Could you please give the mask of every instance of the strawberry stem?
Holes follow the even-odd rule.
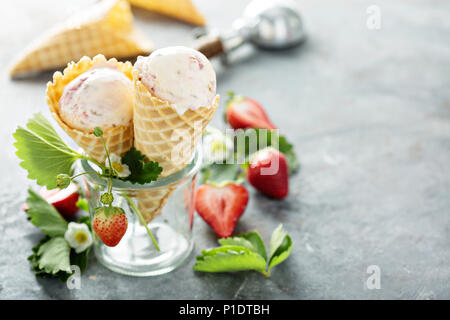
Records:
[[[102,169],[102,170],[106,168],[105,166],[98,161],[94,159],[91,157],[84,155],[80,154],[79,157],[88,161],[90,161],[95,164]]]
[[[100,177],[101,179],[102,175],[95,171],[85,171],[87,172],[83,172],[75,175],[70,178],[72,180],[80,176],[87,174],[95,174],[99,177]]]
[[[112,164],[112,163],[110,159],[110,156],[108,150],[106,146],[105,139],[104,141],[103,135],[99,137],[101,138],[103,144],[106,155],[108,160],[109,166],[111,170],[111,171],[114,175],[115,171],[113,167]]]
[[[152,241],[157,251],[161,251],[160,250],[159,246],[153,234],[149,228],[148,227],[140,211],[137,207],[133,200],[130,197],[126,196],[126,198],[128,202],[133,209],[137,215],[139,219],[139,221],[143,224],[146,229],[148,234]]]
[[[258,271],[261,273],[267,278],[270,278],[270,272],[264,270],[262,271]]]

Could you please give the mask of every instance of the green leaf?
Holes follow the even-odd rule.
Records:
[[[278,145],[279,151],[283,153],[285,155],[289,168],[289,173],[292,174],[296,172],[299,168],[299,164],[298,159],[294,151],[293,145],[289,143],[285,137],[283,136],[279,136],[279,141]]]
[[[222,238],[217,241],[223,246],[237,246],[244,247],[250,250],[251,251],[258,253],[252,243],[244,238],[240,237],[231,237],[227,238]]]
[[[63,237],[54,237],[56,238],[51,238],[44,242],[38,244],[37,251],[31,260],[35,262],[34,266],[38,271],[47,273],[52,275],[56,275],[57,273],[62,271],[67,273],[71,273],[70,264],[70,247],[66,241]]]
[[[33,116],[27,123],[26,128],[18,127],[13,136],[16,141],[14,145],[17,149],[16,155],[23,160],[20,165],[28,171],[28,178],[36,180],[37,184],[44,186],[45,185],[48,189],[52,189],[56,188],[56,174],[71,174],[71,169],[74,162],[81,156],[66,145],[43,115],[39,113]]]
[[[255,249],[255,253],[256,252],[259,254],[267,261],[267,257],[266,248],[262,239],[259,233],[255,231],[251,232],[244,234],[240,236],[245,239],[251,243]]]
[[[265,273],[266,265],[266,260],[258,254],[244,247],[238,246],[223,246],[216,248],[202,251],[202,255],[198,257],[193,269],[197,271],[210,272],[229,272],[253,270]]]
[[[223,238],[218,240],[221,245],[226,246],[226,245],[231,246],[241,246],[246,248],[258,254],[266,260],[267,260],[267,255],[265,246],[263,241],[261,237],[258,232],[254,231],[255,232],[250,232],[235,237]]]
[[[283,154],[286,156],[286,160],[288,164],[289,170],[289,174],[292,174],[298,171],[300,165],[297,157],[293,150]]]
[[[89,212],[89,208],[87,200],[84,198],[78,198],[80,199],[76,202],[76,206],[80,209],[86,212]]]
[[[143,154],[138,150],[133,147],[124,155],[122,159],[122,163],[128,165],[131,172],[129,176],[123,179],[135,183],[144,184],[157,180],[159,175],[163,170],[157,162],[148,161],[144,154]]]
[[[91,221],[89,216],[82,216],[78,221],[78,223],[83,223],[87,225],[90,231],[91,230],[92,232],[91,225]]]
[[[273,232],[271,240],[269,264],[267,264],[267,255],[264,243],[258,232],[249,232],[239,236],[219,239],[219,243],[223,246],[212,249],[203,250],[201,255],[196,258],[196,263],[192,269],[205,272],[228,272],[250,270],[258,271],[270,278],[271,269],[282,262],[288,257],[292,250],[293,243],[291,238],[282,228],[282,224]]]
[[[70,261],[71,265],[75,265],[79,266],[80,270],[80,272],[84,272],[87,267],[88,263],[88,258],[90,250],[90,248],[87,248],[86,250],[80,253],[76,253],[75,250],[71,250],[70,259]]]
[[[244,181],[244,177],[241,173],[243,172],[241,166],[235,163],[231,164],[226,164],[212,163],[202,168],[201,173],[202,173],[201,178],[202,183],[206,183],[217,186],[223,186],[230,183],[236,183],[240,184]]]
[[[290,174],[295,173],[299,167],[299,163],[292,144],[287,141],[286,137],[277,134],[276,130],[256,129],[248,129],[238,132],[235,138],[236,150],[238,159],[241,160],[249,159],[252,154],[267,147],[272,147],[278,150],[285,155],[288,165]]]
[[[281,224],[273,231],[270,243],[269,273],[273,267],[279,264],[288,258],[292,250],[293,244],[291,237],[284,231]]]
[[[68,223],[61,216],[56,209],[38,194],[31,189],[28,190],[29,195],[26,201],[28,208],[26,211],[30,218],[30,222],[42,231],[46,235],[53,237],[58,236],[63,236],[67,229]]]

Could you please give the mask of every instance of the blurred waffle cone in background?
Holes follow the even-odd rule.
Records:
[[[160,176],[165,177],[177,172],[189,164],[194,154],[195,149],[206,127],[211,120],[218,107],[219,96],[216,97],[212,105],[199,108],[195,110],[188,109],[182,114],[178,114],[176,110],[169,102],[161,100],[152,95],[147,88],[139,79],[138,71],[134,70],[133,74],[135,94],[134,123],[135,147],[153,161],[157,161],[163,170]],[[171,193],[175,190],[176,184],[153,191],[144,190],[137,193],[138,205],[147,223],[159,214]]]
[[[13,77],[21,74],[46,70],[54,70],[65,66],[69,61],[77,61],[84,56],[94,56],[98,54],[102,54],[109,58],[114,57],[120,59],[150,53],[152,49],[152,44],[133,24],[133,17],[129,3],[125,0],[104,0],[77,14],[61,25],[56,27],[40,37],[26,49],[14,63],[10,69],[10,75]]]
[[[59,101],[63,93],[64,87],[81,74],[87,71],[95,65],[104,63],[113,64],[132,81],[132,64],[128,61],[124,63],[118,62],[115,58],[108,60],[102,55],[98,55],[91,59],[85,56],[77,63],[71,62],[63,72],[55,72],[53,76],[53,82],[48,82],[46,93],[46,100],[50,108],[51,114],[65,132],[91,157],[102,163],[105,161],[106,156],[103,144],[100,138],[96,137],[92,131],[82,131],[71,127],[60,117]],[[133,145],[133,125],[131,121],[128,126],[118,126],[109,128],[103,130],[104,134],[103,136],[107,147],[110,153],[114,153],[121,156],[129,150]]]
[[[192,2],[192,0],[129,0],[132,5],[163,14],[186,22],[192,24],[200,26],[205,26],[205,19]]]

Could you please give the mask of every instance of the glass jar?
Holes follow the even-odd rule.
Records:
[[[194,205],[195,195],[196,175],[201,165],[201,149],[197,147],[191,162],[183,169],[169,176],[161,178],[156,181],[142,185],[116,179],[113,182],[112,190],[114,198],[113,205],[123,208],[128,220],[128,229],[118,245],[114,247],[107,247],[94,232],[94,249],[97,260],[110,270],[127,275],[138,276],[151,276],[164,274],[173,270],[182,264],[189,256],[193,249],[192,230],[192,225],[195,209]],[[147,195],[157,194],[160,193],[169,193],[163,204],[161,212],[146,225],[153,234],[160,250],[155,247],[143,223],[141,223],[136,213],[143,198]],[[100,197],[106,190],[108,182],[94,174],[86,174],[85,178],[87,187],[86,196],[89,204],[91,221],[94,217],[94,209],[101,206]],[[94,171],[89,162],[82,160],[80,163],[81,171]]]

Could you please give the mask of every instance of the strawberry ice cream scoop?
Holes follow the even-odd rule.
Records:
[[[138,72],[141,81],[153,95],[162,100],[167,101],[173,105],[180,115],[189,109],[195,110],[200,107],[208,107],[212,104],[216,94],[216,74],[209,60],[201,53],[194,49],[186,47],[177,46],[175,47],[169,47],[157,50],[147,57],[139,57],[134,67]]]
[[[79,76],[66,85],[59,101],[60,116],[70,127],[84,131],[89,131],[98,126],[104,129],[117,126],[125,125],[129,125],[132,118],[134,100],[133,85],[131,80],[123,73],[114,67],[106,65],[95,66]]]

